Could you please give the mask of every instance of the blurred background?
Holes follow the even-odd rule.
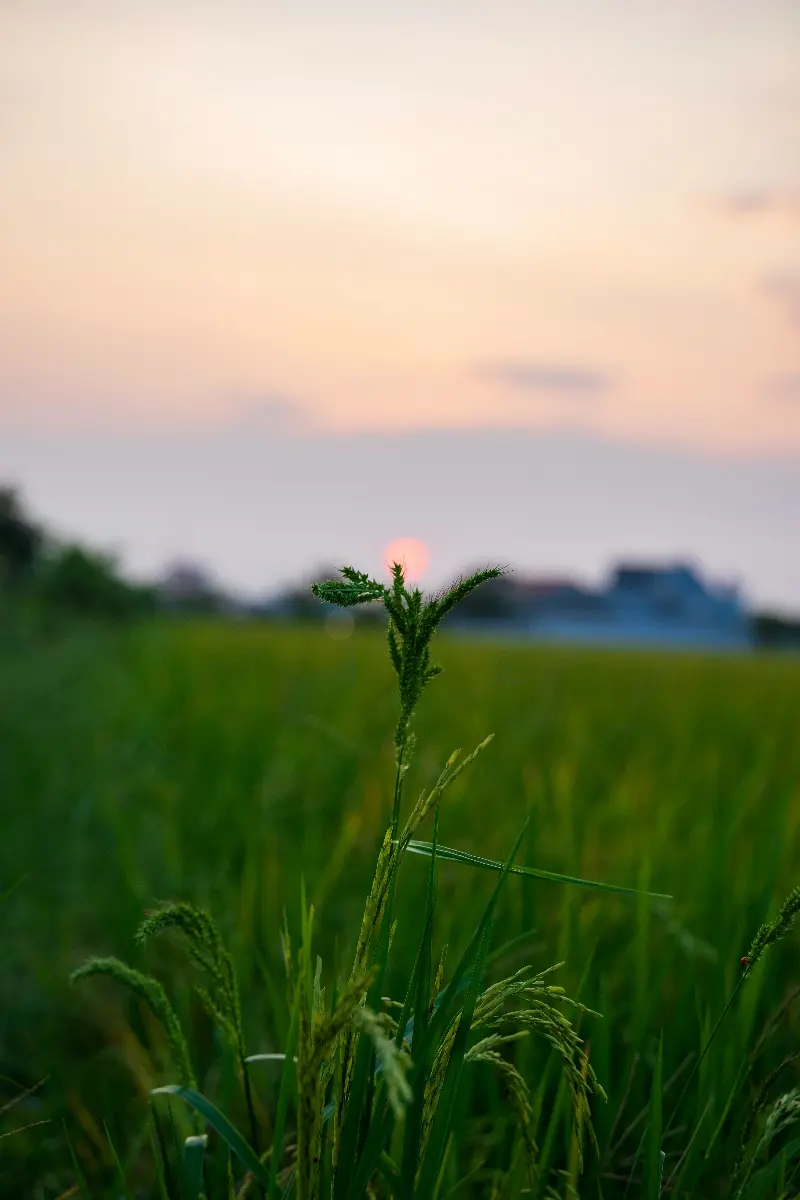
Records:
[[[114,954],[163,979],[187,1030],[201,1088],[242,1124],[237,1078],[173,947],[144,952],[132,942],[142,912],[162,898],[189,900],[213,910],[237,962],[250,1052],[281,1052],[288,1030],[279,929],[297,929],[301,877],[317,907],[316,941],[328,982],[346,975],[376,852],[391,810],[396,699],[379,613],[339,614],[311,600],[308,584],[347,563],[383,577],[395,558],[424,589],[491,562],[512,570],[469,598],[436,639],[445,671],[422,703],[410,790],[431,784],[454,747],[499,735],[441,810],[444,843],[503,859],[527,813],[533,820],[519,860],[539,868],[672,894],[669,904],[514,880],[503,897],[497,927],[541,968],[565,958],[559,982],[607,1017],[586,1032],[610,1101],[596,1113],[600,1150],[579,1182],[567,1106],[545,1046],[519,1050],[518,1064],[534,1086],[541,1198],[627,1195],[662,1031],[669,1106],[736,980],[754,929],[799,880],[800,818],[800,14],[795,0],[559,0],[250,3],[243,0],[0,0],[0,1080],[0,1195],[56,1200],[78,1195],[76,1162],[93,1196],[156,1195],[149,1090],[175,1078],[167,1045],[145,1010],[112,985],[67,983],[88,954]],[[707,1059],[667,1152],[666,1195],[725,1197],[748,1103],[798,1043],[796,943],[788,939],[767,958]],[[469,1085],[449,1171],[472,1172],[469,1196],[500,1195],[513,1136],[498,1089]],[[492,874],[443,864],[435,946],[457,955],[487,899]],[[387,987],[399,996],[414,957],[426,867],[421,859],[403,866],[401,915]],[[263,1144],[271,1136],[275,1081],[268,1068],[255,1085]],[[226,1160],[215,1143],[208,1170],[226,1196]]]
[[[412,536],[429,548],[428,582],[439,583],[472,561],[488,558],[597,587],[616,558],[689,559],[745,591],[753,606],[800,610],[800,558],[789,551],[800,522],[800,24],[792,0],[607,3],[320,4],[46,3],[0,5],[0,475],[63,534],[115,551],[134,577],[155,579],[177,558],[197,561],[231,591],[257,600],[325,562],[354,561],[376,571],[392,539]]]

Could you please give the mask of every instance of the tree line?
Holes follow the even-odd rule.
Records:
[[[62,540],[34,519],[29,513],[17,489],[10,486],[0,486],[0,596],[12,604],[22,604],[84,616],[119,619],[155,610],[158,600],[156,587],[136,584],[124,578],[113,556],[88,547],[78,542]]]

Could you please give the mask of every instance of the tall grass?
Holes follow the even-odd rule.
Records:
[[[116,1063],[92,1060],[84,1043],[68,1124],[81,1175],[94,1193],[229,1195],[229,1188],[303,1195],[503,1194],[568,1195],[789,1195],[794,1111],[787,1048],[794,1022],[789,954],[777,951],[739,967],[753,928],[795,861],[797,756],[790,730],[796,715],[797,678],[789,665],[720,663],[446,650],[468,735],[482,748],[487,717],[501,736],[471,764],[455,757],[434,773],[425,746],[450,736],[445,687],[438,684],[395,742],[395,787],[379,785],[388,765],[360,734],[393,719],[376,686],[372,642],[342,648],[313,643],[321,663],[314,693],[290,674],[314,635],[272,644],[271,695],[253,707],[253,637],[198,633],[181,634],[191,657],[175,658],[176,634],[117,647],[61,647],[53,663],[80,694],[88,665],[94,708],[56,711],[52,680],[14,684],[40,738],[60,722],[83,751],[80,762],[61,756],[51,781],[46,759],[17,743],[34,796],[72,794],[73,844],[86,863],[114,862],[105,892],[65,863],[64,878],[47,881],[75,899],[52,913],[55,963],[77,944],[108,946],[107,905],[119,930],[153,894],[189,895],[196,903],[157,907],[142,933],[177,932],[201,976],[187,975],[157,942],[134,970],[144,980],[163,975],[189,1060],[183,1063],[164,1008],[162,1037],[146,997],[123,1015],[113,982],[90,1021],[115,1048]],[[541,956],[564,957],[577,1005],[567,1008]],[[566,885],[597,875],[640,892],[626,897]],[[108,803],[78,793],[77,782],[101,778],[118,781]],[[415,654],[424,604],[407,592],[402,600]],[[282,983],[275,962],[282,902],[289,908]],[[533,661],[546,678],[535,707],[524,698]],[[699,1055],[725,1002],[725,981],[736,994],[706,1055]],[[191,751],[180,774],[186,802],[169,793],[176,759]],[[430,778],[416,804],[402,796],[412,774]],[[369,841],[382,847],[372,884],[363,878]],[[201,647],[216,691],[194,684]],[[301,859],[310,885],[308,899],[296,907]],[[160,1077],[181,1090],[144,1099]],[[229,951],[202,909],[220,913]],[[145,685],[157,701],[150,713],[137,702]],[[648,897],[655,887],[677,893],[675,903]],[[787,908],[768,927],[783,932],[791,914]],[[360,937],[356,896],[368,896]],[[177,718],[189,706],[195,713],[190,733]],[[501,678],[486,691],[487,668],[496,664]],[[772,721],[757,712],[760,688]],[[138,695],[126,696],[133,665]],[[664,1026],[663,1069],[656,1037]],[[272,749],[257,747],[256,726]],[[412,758],[412,725],[421,739]]]

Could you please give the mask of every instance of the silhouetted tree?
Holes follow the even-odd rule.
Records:
[[[25,513],[16,490],[11,487],[0,487],[0,584],[19,585],[31,579],[39,561],[44,542],[43,532]]]
[[[57,549],[49,558],[41,571],[40,590],[45,599],[58,607],[82,616],[112,618],[122,618],[153,607],[154,599],[152,589],[136,587],[126,582],[118,575],[116,565],[112,557],[77,545],[66,545]]]

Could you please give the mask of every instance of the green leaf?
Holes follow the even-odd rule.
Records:
[[[663,1082],[662,1068],[663,1048],[663,1032],[660,1038],[651,1091],[643,1166],[643,1179],[642,1200],[659,1200],[661,1189],[663,1167],[665,1155],[661,1149],[662,1131],[662,1104]]]
[[[420,1200],[426,1200],[433,1196],[451,1131],[456,1100],[474,1012],[492,933],[494,904],[484,928],[470,982],[461,1011],[444,1082],[420,1175],[419,1184],[414,1194]]]
[[[122,1189],[122,1195],[127,1200],[126,1184],[125,1175],[117,1152],[106,1123],[104,1121],[104,1132],[114,1160]]]
[[[551,872],[531,867],[513,866],[508,869],[510,874],[585,887],[606,892],[645,896],[660,899],[673,899],[670,895],[642,891],[638,889],[575,877],[560,873]],[[438,846],[436,852],[439,859],[495,871],[503,871],[503,863],[449,847]],[[408,843],[407,851],[430,857],[432,850],[432,843],[425,841],[412,840]]]
[[[183,1164],[183,1200],[200,1200],[203,1178],[203,1170],[204,1158],[208,1139],[206,1134],[187,1137],[184,1143]]]
[[[415,1070],[412,1098],[406,1112],[399,1192],[401,1196],[413,1196],[422,1131],[425,1093],[429,1066],[429,1056],[425,1048],[427,1033],[431,992],[431,950],[432,928],[435,899],[435,869],[437,853],[439,807],[437,802],[434,818],[433,840],[427,889],[423,933],[415,965],[416,985],[411,1052]],[[398,1028],[398,1038],[406,1027],[405,1010]]]
[[[500,865],[500,874],[480,922],[457,968],[453,978],[432,1017],[422,1046],[417,1048],[417,1055],[425,1054],[430,1046],[446,1032],[463,981],[471,964],[471,973],[441,1095],[420,1177],[419,1196],[428,1197],[433,1196],[447,1143],[475,1004],[489,949],[495,908],[501,891],[505,883],[530,821],[529,816],[523,824],[506,863]],[[414,1072],[412,1072],[412,1089],[418,1084]]]
[[[204,1118],[215,1130],[260,1185],[265,1188],[269,1186],[269,1176],[266,1169],[250,1145],[230,1121],[209,1100],[196,1090],[177,1085],[168,1085],[153,1089],[153,1095],[171,1095],[182,1099]]]
[[[431,1019],[426,1039],[422,1048],[423,1052],[441,1036],[454,1013],[456,1001],[462,990],[462,984],[467,974],[468,967],[473,960],[481,944],[486,924],[491,920],[500,893],[507,879],[510,870],[530,821],[529,816],[523,824],[507,862],[503,864],[498,864],[499,874],[495,887],[481,919],[457,967],[452,979],[439,998],[439,1002]],[[413,1089],[416,1082],[412,1071],[411,1085]],[[441,848],[437,846],[436,853],[440,857]]]
[[[268,1186],[268,1200],[274,1200],[278,1193],[278,1175],[283,1145],[283,1138],[290,1093],[294,1084],[296,1088],[296,1074],[294,1068],[294,1052],[297,1038],[300,1000],[300,981],[295,987],[290,1026],[276,1110],[273,1137],[273,1143]]]
[[[347,1193],[347,1200],[363,1200],[369,1182],[378,1166],[386,1144],[389,1141],[394,1123],[394,1116],[387,1102],[385,1085],[382,1083],[379,1089],[377,1101],[372,1112],[366,1139],[357,1167],[353,1173]]]
[[[272,1062],[285,1062],[287,1055],[282,1052],[276,1052],[274,1053],[262,1053],[246,1056],[244,1060],[245,1063]],[[297,1059],[295,1055],[291,1061],[296,1062]]]
[[[162,1158],[163,1151],[160,1144],[152,1130],[151,1131],[150,1138],[156,1174],[156,1179],[158,1187],[158,1192],[160,1200],[170,1200],[168,1188],[165,1175],[165,1170]]]
[[[81,1196],[85,1200],[89,1200],[89,1195],[84,1177],[80,1167],[68,1129],[65,1121],[64,1124],[64,1130],[72,1162]]]
[[[750,1185],[742,1195],[744,1200],[766,1200],[768,1189],[790,1161],[800,1155],[800,1137],[787,1144],[768,1165],[754,1176]]]

